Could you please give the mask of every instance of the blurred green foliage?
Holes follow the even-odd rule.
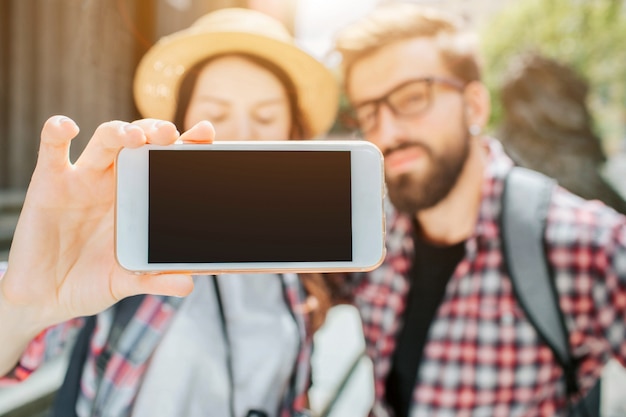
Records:
[[[626,141],[626,11],[623,0],[521,0],[506,7],[489,21],[481,33],[482,48],[485,60],[485,81],[491,90],[493,101],[493,114],[490,124],[491,128],[497,127],[502,119],[502,108],[499,102],[498,92],[511,59],[518,54],[529,51],[543,54],[571,66],[590,84],[589,107],[593,116],[597,133],[603,140],[604,148],[610,153],[623,146]]]

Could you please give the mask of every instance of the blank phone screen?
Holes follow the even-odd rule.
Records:
[[[149,216],[148,263],[220,263],[352,261],[351,163],[349,151],[307,151],[151,150],[149,154]]]

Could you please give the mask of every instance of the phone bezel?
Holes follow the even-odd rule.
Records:
[[[125,148],[119,152],[116,160],[115,253],[117,261],[122,268],[135,273],[202,273],[213,274],[230,273],[339,272],[372,270],[382,263],[385,253],[385,223],[383,203],[385,190],[384,181],[383,156],[376,146],[364,141],[350,140],[321,140],[317,141],[217,141],[210,144],[175,144],[166,146],[148,145],[133,149]],[[280,150],[351,151],[352,228],[353,260],[348,262],[267,262],[231,263],[148,263],[148,157],[151,150],[194,150],[209,151],[220,150],[273,151]]]

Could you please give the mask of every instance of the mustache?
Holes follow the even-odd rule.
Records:
[[[429,146],[428,146],[421,141],[411,141],[409,142],[403,142],[396,145],[388,148],[383,152],[383,156],[386,157],[397,151],[399,151],[415,147],[420,149],[429,155],[431,155],[432,151]]]

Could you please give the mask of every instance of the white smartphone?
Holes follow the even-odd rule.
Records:
[[[218,274],[232,272],[309,272],[364,271],[376,268],[385,256],[383,199],[385,190],[382,153],[373,145],[364,141],[327,141],[275,141],[215,142],[211,144],[177,144],[166,146],[148,145],[135,149],[123,149],[117,157],[116,170],[115,250],[118,263],[127,270],[139,273],[177,272]]]

